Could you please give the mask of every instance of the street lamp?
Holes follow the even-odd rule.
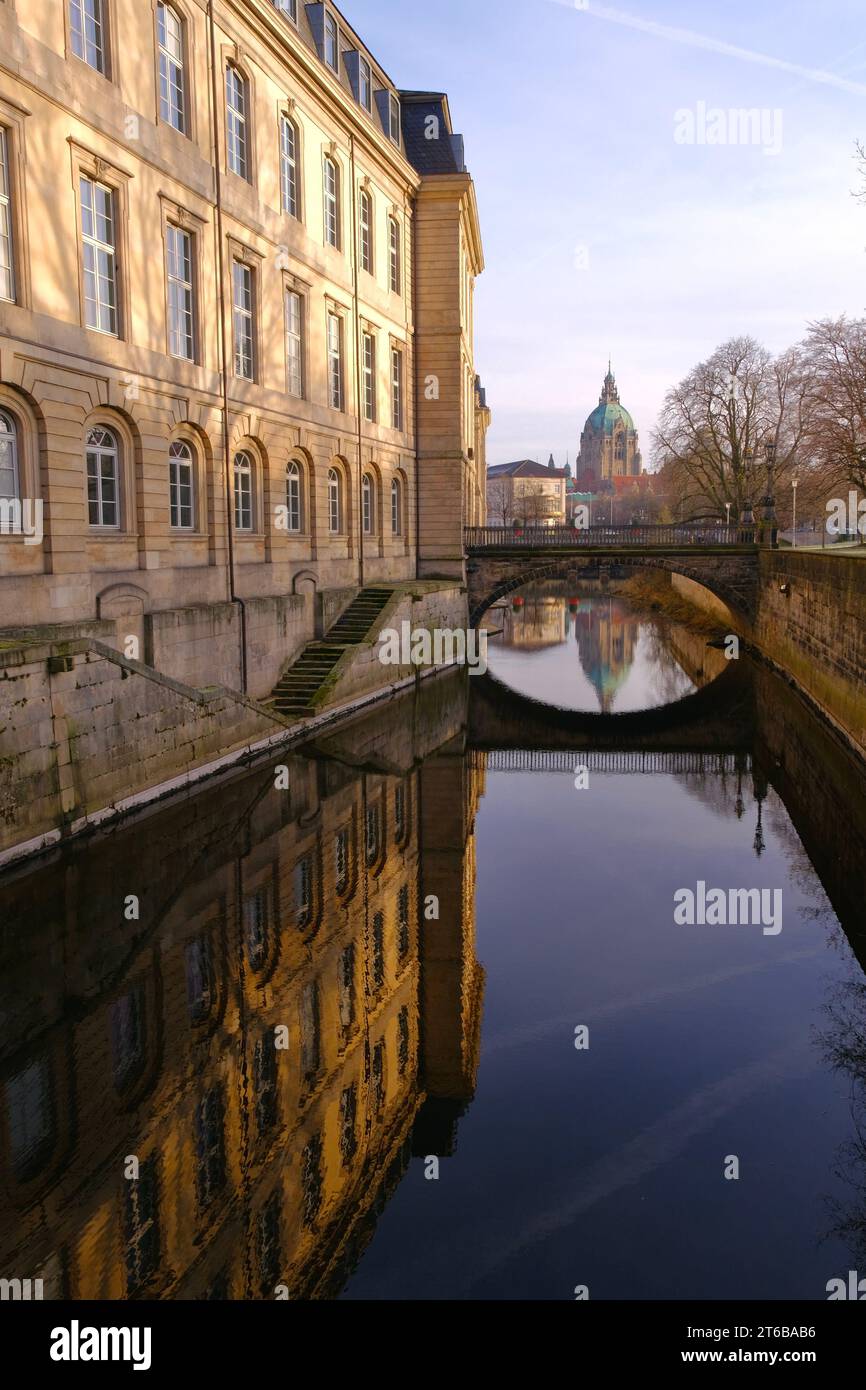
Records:
[[[793,548],[797,547],[797,495],[798,479],[796,476],[792,478],[793,502],[792,539]]]
[[[768,440],[765,444],[765,449],[767,472],[767,494],[763,500],[763,519],[764,527],[769,529],[771,546],[775,548],[777,541],[777,520],[775,512],[775,484],[776,442]]]

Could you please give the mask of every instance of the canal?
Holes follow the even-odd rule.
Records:
[[[744,655],[733,661],[707,631],[667,619],[615,584],[573,592],[554,582],[521,590],[489,613],[489,675],[449,674],[268,763],[232,775],[0,878],[0,1060],[3,1208],[0,1218],[0,1274],[43,1280],[46,1298],[377,1299],[826,1299],[828,1283],[866,1261],[866,801],[863,772],[786,684]]]

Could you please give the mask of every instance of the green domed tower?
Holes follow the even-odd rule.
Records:
[[[585,484],[620,477],[636,477],[643,472],[637,432],[630,413],[620,404],[619,393],[609,364],[598,405],[589,416],[582,432],[576,474]]]

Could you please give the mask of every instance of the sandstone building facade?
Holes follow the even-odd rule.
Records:
[[[444,94],[399,91],[337,7],[291,0],[6,0],[0,14],[0,628],[102,637],[173,676],[243,688],[250,644],[280,644],[288,661],[347,595],[365,584],[463,576],[462,527],[481,518],[486,407],[473,364],[473,285],[484,265],[475,195]]]

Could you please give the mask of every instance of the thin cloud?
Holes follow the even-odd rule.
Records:
[[[825,70],[810,68],[736,45],[686,29],[670,26],[601,5],[581,4],[579,0],[549,0],[554,3],[581,13],[642,32],[663,40],[711,52],[800,77],[809,82],[833,87],[845,91],[866,96],[866,86]]]

